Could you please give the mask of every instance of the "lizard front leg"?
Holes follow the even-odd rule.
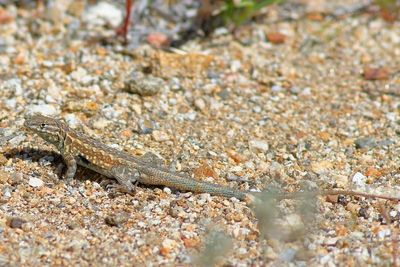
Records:
[[[74,156],[70,154],[64,154],[63,156],[65,163],[67,167],[66,173],[65,174],[65,178],[68,180],[72,180],[74,177],[76,173],[77,167],[77,162]]]
[[[124,166],[120,166],[116,167],[113,167],[111,171],[113,177],[117,180],[121,187],[120,186],[119,190],[124,192],[131,193],[134,191],[135,187],[140,176],[140,174],[138,170]]]

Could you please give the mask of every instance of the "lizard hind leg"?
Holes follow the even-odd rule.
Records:
[[[113,167],[111,171],[113,177],[118,181],[119,185],[113,186],[117,191],[132,194],[135,190],[135,188],[138,182],[140,175],[139,171],[135,169],[129,168],[125,166],[119,166],[117,167]]]
[[[156,166],[163,166],[164,162],[163,159],[162,159],[155,154],[151,152],[147,152],[142,156],[141,155],[140,160],[144,161],[144,162],[152,164]]]

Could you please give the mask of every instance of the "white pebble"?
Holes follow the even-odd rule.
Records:
[[[45,104],[40,104],[38,105],[29,105],[27,108],[27,113],[30,114],[39,113],[43,115],[52,116],[53,116],[59,113],[59,112],[53,105]]]
[[[167,133],[166,133],[162,131],[157,130],[153,131],[152,135],[155,141],[160,142],[166,141],[171,139],[170,138]]]
[[[80,124],[80,120],[74,115],[76,114],[68,114],[64,116],[65,121],[66,121],[71,128],[75,128]]]
[[[35,187],[39,187],[43,186],[44,182],[41,179],[33,177],[30,177],[29,180],[29,182],[28,182],[30,186]]]
[[[249,144],[250,149],[260,150],[260,151],[264,152],[268,151],[269,147],[268,143],[264,141],[260,140],[251,140],[250,139]]]
[[[232,72],[236,72],[240,70],[242,66],[241,62],[237,60],[235,60],[231,62],[230,67]]]
[[[9,143],[14,146],[17,146],[26,139],[26,136],[24,135],[18,135],[13,138],[9,140]]]
[[[367,177],[362,174],[363,173],[358,172],[357,173],[356,172],[352,178],[352,182],[355,183],[353,184],[359,187],[365,187],[366,183],[366,181]]]
[[[122,11],[115,6],[109,3],[105,2],[101,2],[96,5],[92,7],[89,9],[84,17],[84,19],[88,24],[93,25],[100,26],[104,26],[108,25],[114,28],[121,24],[122,20]]]
[[[16,105],[16,99],[14,98],[9,99],[5,100],[5,104],[7,107],[7,108],[11,109],[15,109]]]
[[[172,192],[170,188],[166,187],[164,187],[163,191],[168,194],[171,194]]]

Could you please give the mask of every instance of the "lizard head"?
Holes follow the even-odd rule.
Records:
[[[34,114],[32,115],[27,115],[25,118],[24,126],[28,129],[37,134],[45,140],[53,144],[58,147],[63,144],[65,129],[68,127],[62,122],[53,118],[38,114]]]

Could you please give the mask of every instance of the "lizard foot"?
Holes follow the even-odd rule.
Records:
[[[132,196],[136,195],[134,190],[127,189],[125,186],[115,183],[115,182],[113,183],[108,183],[110,184],[106,185],[106,189],[108,190],[111,197],[115,197],[121,195],[128,194]]]

